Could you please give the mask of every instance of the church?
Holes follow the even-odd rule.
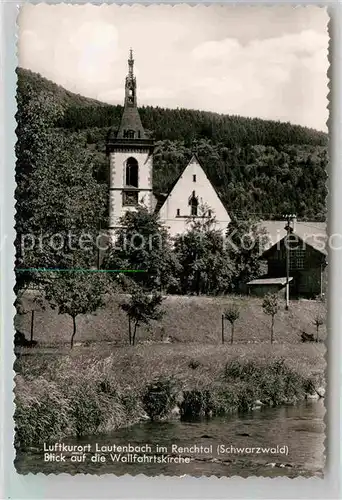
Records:
[[[109,232],[114,237],[115,230],[120,226],[120,218],[128,211],[136,210],[137,206],[142,205],[152,212],[158,212],[162,223],[166,226],[171,236],[185,232],[188,226],[189,219],[194,218],[215,216],[218,229],[226,230],[230,217],[216,190],[208,178],[197,157],[193,156],[173,185],[167,196],[162,201],[153,194],[153,158],[154,142],[146,133],[141,121],[137,105],[137,83],[134,74],[134,61],[131,49],[128,61],[128,72],[125,82],[125,91],[124,108],[119,129],[110,133],[107,143],[107,152],[110,164],[109,175]]]

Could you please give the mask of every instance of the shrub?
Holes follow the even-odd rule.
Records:
[[[198,360],[191,360],[188,365],[189,368],[193,369],[197,369],[201,364]]]
[[[143,407],[147,414],[153,420],[159,419],[165,417],[174,408],[177,399],[176,394],[176,382],[171,378],[167,378],[161,377],[154,382],[153,382],[147,386],[142,398]]]
[[[83,383],[79,380],[74,381],[68,396],[69,396],[71,410],[70,414],[73,427],[77,436],[79,436],[96,433],[100,425],[104,419],[104,414],[101,402],[101,395],[94,387],[87,383]],[[107,395],[103,394],[102,399],[103,401]]]
[[[236,387],[237,407],[240,412],[250,411],[252,408],[256,399],[259,397],[259,392],[258,388],[253,385],[241,384],[237,384]]]
[[[213,415],[218,416],[222,416],[229,413],[236,411],[238,408],[238,392],[235,387],[232,385],[224,389],[214,390],[211,394],[211,401],[213,408]]]
[[[14,417],[16,424],[15,446],[22,448],[31,446],[43,441],[48,441],[54,439],[58,439],[67,434],[69,430],[69,415],[70,409],[68,400],[63,395],[55,383],[47,382],[44,378],[39,377],[28,384],[21,376],[17,376],[16,379],[15,399],[16,407]]]
[[[188,391],[184,391],[183,396],[183,400],[180,406],[180,412],[182,420],[191,420],[210,416],[213,414],[214,406],[212,401],[211,394],[209,390],[192,390]]]
[[[287,366],[284,359],[280,358],[270,363],[260,363],[253,361],[243,362],[237,359],[226,364],[225,368],[224,377],[227,382],[238,383],[237,388],[238,407],[241,409],[248,409],[255,399],[260,399],[269,404],[276,405],[295,401],[304,397],[306,393],[314,391],[314,384],[312,380],[304,377]]]
[[[126,392],[120,396],[120,401],[125,411],[126,419],[127,423],[134,422],[138,420],[143,411],[142,403],[139,394],[131,390]]]

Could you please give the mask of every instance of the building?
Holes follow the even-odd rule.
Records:
[[[128,211],[136,209],[138,205],[145,205],[148,210],[160,213],[160,218],[167,228],[172,236],[185,231],[190,218],[201,218],[215,215],[218,227],[225,231],[230,220],[228,213],[214,187],[208,178],[195,154],[174,183],[168,195],[162,199],[157,199],[153,193],[153,154],[154,144],[152,139],[147,136],[141,121],[137,105],[137,83],[134,74],[134,61],[131,49],[128,61],[128,74],[125,81],[125,93],[124,108],[119,130],[110,133],[107,143],[107,152],[110,161],[109,188],[109,230],[113,239],[115,230],[120,226],[120,218]]]
[[[110,161],[109,178],[109,232],[113,236],[115,231],[120,225],[119,220],[127,211],[135,210],[138,205],[142,204],[152,211],[153,196],[152,189],[153,157],[153,140],[148,137],[142,125],[137,106],[137,85],[133,70],[134,62],[131,49],[128,61],[128,74],[125,81],[125,93],[124,108],[119,130],[110,134],[107,143],[107,152]]]
[[[327,280],[327,251],[326,246],[327,240],[326,225],[318,222],[295,222],[291,230],[288,241],[284,226],[284,221],[264,221],[262,224],[266,229],[270,239],[270,247],[259,257],[267,262],[267,275],[253,282],[248,283],[250,292],[259,295],[276,287],[280,289],[286,284],[287,266],[287,257],[289,261],[290,292],[290,296],[295,297],[303,296],[311,298],[325,293]]]
[[[225,231],[231,219],[215,188],[210,181],[195,154],[174,182],[167,196],[158,197],[153,194],[153,157],[154,143],[143,128],[137,105],[137,83],[134,74],[134,61],[131,49],[128,61],[128,74],[125,81],[125,96],[123,113],[118,131],[112,131],[107,142],[107,152],[110,162],[109,197],[109,228],[112,239],[116,230],[120,225],[120,218],[128,211],[136,210],[139,205],[144,205],[149,211],[159,213],[161,221],[168,229],[171,236],[183,233],[187,229],[189,220],[214,216],[217,222],[217,228]],[[326,228],[322,223],[296,222],[295,226],[291,228],[293,241],[289,254],[290,278],[290,295],[295,296],[314,296],[324,293],[326,286]],[[286,234],[284,221],[263,221],[262,225],[268,234],[269,244],[261,257],[267,264],[267,274],[247,284],[250,293],[262,295],[268,291],[283,292],[287,278],[285,238]]]
[[[248,294],[251,295],[262,297],[268,293],[276,294],[280,296],[284,297],[286,293],[286,289],[287,279],[286,277],[277,277],[275,278],[264,278],[251,280],[247,285]],[[293,279],[291,276],[289,279],[289,284]]]
[[[194,218],[215,216],[216,224],[217,229],[226,230],[231,219],[225,207],[211,182],[208,178],[196,155],[193,155],[190,161],[183,171],[173,184],[168,195],[159,207],[157,206],[161,221],[165,224],[171,236],[185,232],[188,226],[188,221]]]

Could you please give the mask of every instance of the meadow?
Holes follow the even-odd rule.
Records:
[[[251,343],[268,342],[270,337],[269,327],[271,319],[263,313],[261,298],[231,295],[222,297],[192,296],[167,296],[163,303],[164,317],[148,327],[140,327],[138,334],[138,342],[154,341],[168,341],[172,343],[182,343],[195,342],[203,344],[221,344],[221,315],[230,304],[235,303],[240,311],[240,317],[235,325],[234,342],[246,344]],[[119,308],[125,297],[121,295],[110,297],[105,308],[99,310],[93,315],[82,315],[77,318],[78,332],[74,341],[79,345],[89,345],[95,342],[108,342],[118,345],[125,345],[128,341],[128,322],[126,314]],[[275,319],[275,342],[286,343],[299,343],[301,332],[315,334],[314,318],[316,313],[324,311],[324,305],[320,301],[304,300],[291,301],[290,309],[286,312],[283,302]],[[72,331],[72,319],[66,315],[60,315],[46,305],[45,309],[35,311],[34,339],[42,346],[61,346],[69,344]],[[32,297],[24,298],[24,304],[28,313],[17,317],[15,322],[17,329],[29,337],[31,317],[30,310],[34,306]],[[319,333],[324,340],[326,333],[326,328],[323,324]],[[229,323],[225,328],[227,340],[229,343]]]
[[[69,319],[49,310],[36,314],[35,338],[39,343],[36,348],[20,348],[15,364],[16,378],[16,445],[21,448],[37,446],[40,441],[107,432],[147,419],[170,418],[201,418],[224,414],[235,411],[250,411],[257,405],[292,404],[304,398],[317,396],[316,389],[324,386],[325,348],[324,343],[301,343],[300,332],[315,333],[313,317],[320,304],[313,301],[293,301],[289,311],[280,310],[275,321],[275,343],[270,345],[269,318],[263,313],[260,299],[236,297],[215,298],[201,297],[168,297],[164,302],[165,314],[161,322],[139,332],[137,346],[127,346],[127,319],[114,301],[96,315],[82,318],[79,324],[79,335],[72,351],[69,346]],[[221,315],[225,307],[233,301],[237,302],[242,313],[236,324],[234,345],[229,343],[229,323],[226,327],[226,344],[221,344]],[[28,314],[22,316],[20,328],[26,332]],[[320,334],[324,339],[326,332],[322,326]]]

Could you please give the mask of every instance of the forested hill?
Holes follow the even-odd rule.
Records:
[[[168,109],[147,106],[139,109],[144,128],[156,139],[154,162],[154,191],[167,194],[170,187],[185,166],[193,152],[197,153],[207,173],[230,212],[243,216],[252,211],[264,218],[278,218],[282,213],[290,211],[307,220],[322,220],[325,216],[327,149],[328,136],[322,132],[288,123],[184,109]],[[24,94],[29,88],[35,92],[49,92],[64,110],[63,117],[58,123],[58,127],[79,135],[80,140],[97,153],[98,161],[96,176],[99,182],[106,182],[108,164],[105,154],[105,144],[109,128],[118,128],[123,106],[114,106],[75,94],[31,71],[18,68],[18,92]]]
[[[255,144],[259,145],[276,146],[284,144],[300,144],[327,145],[327,137],[325,133],[297,125],[276,121],[258,119],[185,109],[166,109],[158,107],[145,106],[140,108],[141,119],[146,129],[152,131],[156,140],[183,140],[186,145],[190,145],[194,139],[206,138],[211,140],[215,143],[219,142],[228,147],[250,145]],[[20,90],[25,89],[22,83],[29,84],[38,92],[43,90],[53,92],[57,100],[65,107],[65,113],[62,125],[66,128],[77,131],[92,128],[112,127],[117,128],[122,114],[122,105],[111,105],[75,94],[31,71],[18,68],[18,83]]]

